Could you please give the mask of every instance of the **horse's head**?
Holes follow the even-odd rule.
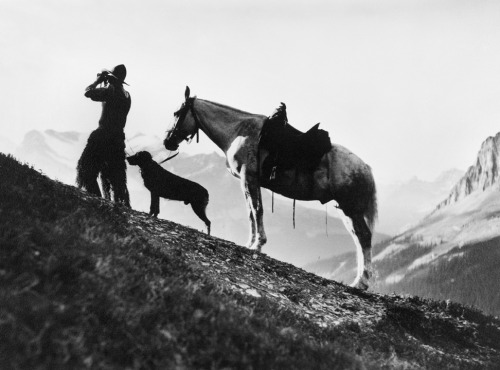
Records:
[[[199,126],[197,116],[193,109],[195,97],[190,97],[190,90],[188,86],[186,86],[185,95],[185,101],[180,108],[173,114],[177,119],[173,126],[173,128],[167,131],[166,137],[164,140],[164,145],[167,150],[177,150],[180,143],[184,140],[190,141],[196,133],[197,134]]]

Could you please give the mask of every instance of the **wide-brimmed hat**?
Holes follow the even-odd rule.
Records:
[[[115,78],[120,82],[125,84],[128,85],[124,80],[125,80],[127,72],[126,69],[126,67],[122,64],[115,66],[112,71],[107,71],[109,75],[110,75]]]

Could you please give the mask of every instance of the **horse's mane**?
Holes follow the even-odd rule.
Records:
[[[199,99],[195,96],[187,98],[188,99],[192,105],[196,100],[210,104],[222,109],[229,110],[235,113],[244,115],[253,116],[258,115],[256,114],[250,113],[227,105],[216,102],[203,99]],[[178,110],[173,113],[174,117],[178,118],[182,115],[186,113],[189,108],[189,104],[185,104],[187,103],[186,102],[182,103]]]
[[[216,102],[211,101],[202,99],[196,99],[213,105],[214,105],[220,108],[221,108],[234,111],[234,112],[246,115],[257,115],[246,111],[241,110],[227,105]]]

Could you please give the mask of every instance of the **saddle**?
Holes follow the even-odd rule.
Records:
[[[319,128],[319,122],[304,133],[290,125],[288,122],[285,103],[281,103],[274,114],[266,119],[260,134],[259,144],[261,148],[268,150],[270,154],[263,163],[263,178],[267,178],[273,180],[277,171],[299,168],[309,170],[316,168],[320,160],[324,154],[331,150],[332,147],[328,132]]]

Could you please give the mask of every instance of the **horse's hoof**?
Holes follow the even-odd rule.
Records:
[[[369,286],[368,282],[363,280],[359,280],[359,281],[356,282],[356,280],[351,286],[353,287],[362,290],[366,290],[370,287]]]
[[[250,247],[250,249],[258,252],[261,253],[263,244],[258,242],[254,242]]]

